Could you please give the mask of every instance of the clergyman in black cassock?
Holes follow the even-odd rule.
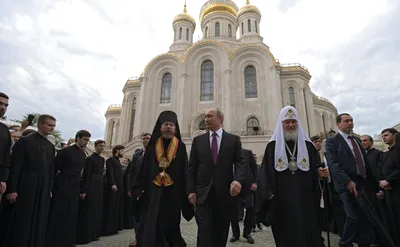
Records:
[[[106,180],[104,184],[104,193],[103,226],[103,235],[112,235],[118,233],[118,231],[123,230],[123,195],[124,191],[123,184],[123,175],[122,166],[120,162],[120,158],[122,158],[124,153],[124,146],[120,145],[116,145],[112,150],[113,156],[106,160],[106,166],[106,175],[105,173]]]
[[[384,153],[381,160],[380,167],[379,175],[380,183],[380,187],[385,189],[384,195],[385,194],[384,198],[386,206],[384,224],[385,222],[392,239],[396,245],[396,246],[400,246],[400,176],[400,133],[397,133],[397,130],[393,129],[387,129],[382,131],[382,138],[385,143],[389,145],[389,150]],[[390,137],[393,140],[389,140]]]
[[[235,201],[243,186],[245,173],[245,161],[242,150],[240,138],[223,130],[222,125],[224,117],[222,112],[217,109],[209,109],[205,115],[205,121],[206,125],[209,130],[205,134],[197,136],[193,139],[188,169],[188,178],[187,189],[188,197],[191,203],[196,205],[196,221],[198,226],[197,243],[197,247],[225,247],[228,239],[230,220],[233,213],[237,213]]]
[[[157,121],[143,159],[143,163],[135,181],[135,196],[143,200],[143,205],[140,220],[140,224],[137,237],[137,247],[181,247],[186,246],[180,231],[181,212],[186,220],[191,220],[194,215],[194,211],[193,207],[189,202],[186,195],[186,182],[187,154],[185,145],[181,139],[179,127],[176,114],[171,111],[163,111],[160,115]]]
[[[86,244],[97,239],[101,236],[103,214],[103,176],[105,160],[101,155],[104,150],[106,143],[102,140],[98,140],[94,142],[95,152],[86,158],[81,184],[81,194],[84,198],[80,200],[79,216],[78,218],[76,244]]]
[[[81,130],[76,133],[74,145],[67,147],[59,151],[56,157],[54,167],[56,175],[54,180],[53,195],[51,202],[46,244],[47,247],[69,247],[76,243],[76,228],[79,209],[81,172],[85,163],[86,155],[85,148],[90,139],[90,133],[85,130]]]
[[[320,194],[318,182],[317,167],[319,160],[318,153],[305,132],[301,127],[296,109],[290,106],[287,106],[281,110],[278,120],[277,126],[271,139],[266,148],[259,176],[259,184],[257,192],[258,199],[257,202],[260,203],[257,207],[261,219],[267,226],[271,225],[274,238],[277,247],[320,247],[324,246],[319,223],[317,210],[320,203]]]
[[[14,208],[13,216],[11,220],[11,225],[9,229],[8,242],[3,246],[12,247],[41,247],[45,246],[45,241],[51,192],[53,181],[54,172],[55,146],[45,137],[54,131],[56,122],[55,118],[49,115],[41,115],[38,120],[38,132],[22,138],[15,143],[12,151],[10,176],[8,182],[8,191],[7,198],[11,203],[15,203]]]

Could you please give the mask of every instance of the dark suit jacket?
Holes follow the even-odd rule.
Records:
[[[243,192],[247,193],[246,192],[250,191],[251,186],[252,184],[256,184],[258,180],[258,168],[252,152],[251,150],[243,149],[243,153],[245,160],[245,170],[244,187]]]
[[[144,150],[142,149],[137,149],[133,155],[128,173],[128,191],[129,189],[132,193],[133,192],[132,189],[134,186],[134,180],[136,175],[140,169],[141,162],[140,161],[142,158]]]
[[[352,181],[357,184],[358,179],[357,174],[356,160],[352,152],[345,139],[340,135],[342,134],[338,133],[332,137],[327,139],[326,144],[326,157],[331,174],[331,177],[334,184],[335,189],[338,193],[343,192],[347,192],[348,190],[346,186],[348,182]],[[360,143],[360,139],[354,138],[360,149],[365,163],[367,178],[367,184],[363,187],[367,190],[377,190],[377,185],[375,181],[374,174],[371,170],[366,154]]]
[[[214,164],[210,145],[210,133],[208,132],[202,135],[195,137],[193,140],[188,168],[187,193],[196,193],[196,204],[203,204],[207,197],[212,187],[213,187],[219,204],[231,204],[230,186],[233,181],[238,181],[243,186],[244,182],[245,166],[240,138],[237,136],[223,131],[217,162],[217,164]]]

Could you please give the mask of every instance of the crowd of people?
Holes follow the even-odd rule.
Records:
[[[69,247],[98,240],[100,236],[116,235],[122,229],[132,229],[134,239],[130,246],[147,247],[184,247],[186,243],[180,229],[181,217],[188,221],[194,218],[197,224],[197,247],[222,247],[227,245],[230,226],[233,232],[229,242],[238,241],[241,235],[238,221],[244,218],[243,238],[251,245],[255,242],[251,235],[256,226],[261,229],[261,223],[272,229],[276,247],[323,247],[328,239],[323,239],[322,230],[340,235],[340,247],[347,247],[357,243],[360,247],[381,246],[400,246],[400,136],[397,130],[389,128],[382,131],[382,140],[389,148],[383,152],[373,148],[372,137],[365,135],[360,138],[353,134],[353,117],[348,113],[339,114],[336,119],[338,131],[324,140],[319,136],[309,137],[301,127],[297,110],[289,105],[281,110],[273,135],[266,147],[261,166],[256,165],[256,158],[252,151],[242,148],[240,137],[229,133],[223,129],[224,114],[218,109],[209,109],[205,114],[206,133],[193,138],[189,157],[181,137],[177,114],[171,111],[161,112],[152,133],[142,134],[143,148],[136,150],[131,160],[124,156],[124,146],[117,145],[112,148],[112,156],[106,160],[102,155],[107,144],[101,139],[94,142],[94,154],[88,155],[85,149],[92,135],[86,130],[78,131],[73,142],[58,151],[49,138],[56,125],[56,120],[52,115],[39,115],[37,131],[26,129],[21,134],[21,138],[12,138],[12,133],[19,131],[0,124],[0,192],[2,196],[0,216],[0,245],[14,247]],[[0,93],[0,116],[4,115],[10,102],[6,94]]]

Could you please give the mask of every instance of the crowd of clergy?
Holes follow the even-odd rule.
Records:
[[[372,138],[367,135],[358,136],[353,133],[353,117],[347,113],[339,114],[336,119],[337,131],[331,131],[327,137],[310,136],[302,129],[297,110],[291,106],[286,106],[280,112],[275,130],[265,149],[262,162],[259,166],[252,151],[242,148],[240,137],[223,130],[224,114],[220,109],[212,108],[205,112],[206,132],[193,138],[189,155],[182,140],[177,115],[172,111],[161,112],[154,126],[153,132],[142,134],[143,148],[135,150],[133,157],[124,157],[124,145],[112,146],[112,156],[106,159],[103,154],[106,146],[105,140],[94,141],[94,152],[89,155],[86,149],[91,137],[90,131],[84,130],[77,131],[74,142],[57,149],[50,137],[56,125],[56,117],[45,114],[39,116],[36,130],[27,129],[25,124],[9,127],[0,122],[0,246],[15,247],[68,247],[98,241],[101,236],[113,235],[124,229],[132,229],[132,241],[129,246],[146,247],[180,247],[187,246],[184,235],[181,231],[181,216],[187,221],[195,220],[197,225],[197,247],[225,247],[228,241],[235,242],[241,238],[249,244],[255,244],[251,234],[264,226],[271,227],[276,247],[314,247],[331,246],[329,234],[337,234],[340,238],[339,247],[349,247],[356,243],[361,247],[379,246],[384,247],[400,247],[400,135],[396,129],[388,128],[381,131],[382,140],[389,147],[382,151],[374,148]],[[0,117],[4,116],[10,101],[7,95],[0,92]],[[244,227],[241,236],[239,222],[242,218]],[[233,234],[228,239],[230,228]]]

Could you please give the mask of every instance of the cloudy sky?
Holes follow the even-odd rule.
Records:
[[[51,113],[58,118],[58,127],[66,139],[80,129],[89,129],[94,137],[103,137],[105,121],[104,114],[109,104],[120,104],[122,100],[122,88],[128,77],[139,76],[149,60],[156,55],[167,52],[173,39],[172,20],[175,15],[182,12],[184,0],[41,0],[0,0],[0,91],[6,92],[11,97],[8,118],[20,118],[22,114],[29,112]],[[261,34],[275,56],[282,63],[301,63],[309,69],[312,75],[311,86],[314,93],[332,100],[340,112],[350,112],[355,118],[356,132],[374,134],[386,127],[391,126],[400,121],[400,6],[399,1],[384,0],[253,0],[251,2],[259,7],[263,15],[261,22]],[[206,0],[187,0],[188,11],[197,21],[200,9]],[[195,41],[201,37],[198,22]],[[240,8],[246,0],[234,0]]]

